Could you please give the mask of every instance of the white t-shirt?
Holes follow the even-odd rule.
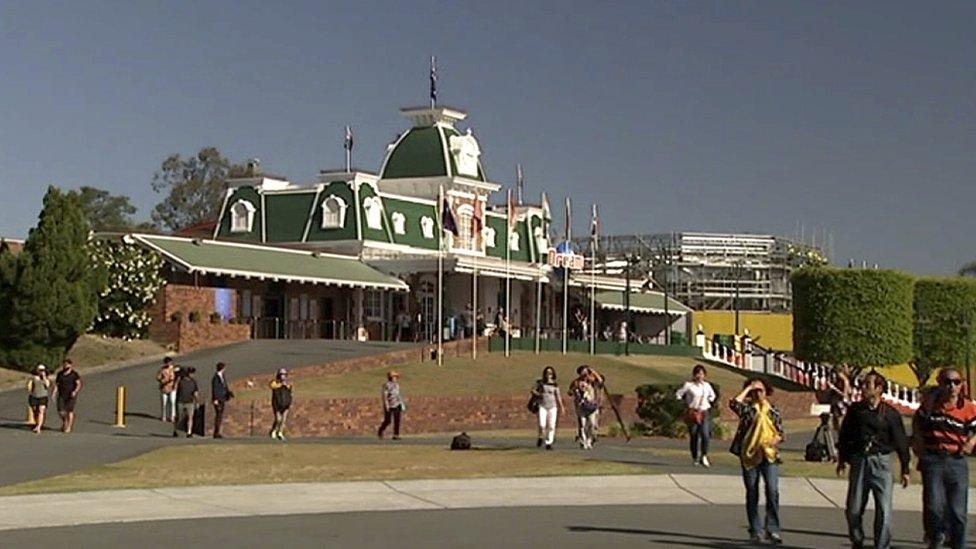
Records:
[[[676,393],[676,397],[683,400],[688,408],[705,411],[710,409],[712,404],[716,400],[716,395],[712,386],[709,382],[705,381],[700,383],[693,381],[687,381]]]

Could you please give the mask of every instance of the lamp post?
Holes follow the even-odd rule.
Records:
[[[625,315],[624,344],[624,354],[629,356],[629,334],[632,329],[633,320],[631,306],[631,271],[632,265],[636,264],[640,260],[639,256],[628,254],[626,257],[625,278],[626,282],[624,298]]]
[[[740,331],[740,306],[739,301],[740,293],[741,261],[735,261],[733,264],[733,269],[735,280],[733,303],[735,318],[735,335],[737,339]]]

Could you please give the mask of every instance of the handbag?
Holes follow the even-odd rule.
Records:
[[[704,423],[705,419],[706,411],[696,409],[688,408],[684,415],[684,421],[690,425],[700,425]]]
[[[541,396],[534,393],[532,393],[527,404],[527,410],[534,414],[538,413],[541,403]]]

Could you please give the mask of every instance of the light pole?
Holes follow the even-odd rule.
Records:
[[[733,269],[735,280],[733,303],[735,318],[735,335],[737,339],[740,331],[740,306],[739,301],[740,293],[741,261],[735,261],[733,264]]]
[[[632,329],[632,322],[633,324],[631,305],[631,271],[632,265],[637,263],[641,259],[637,255],[627,254],[626,259],[625,278],[626,282],[624,298],[625,316],[625,329],[623,330],[624,342],[624,352],[625,356],[629,356],[629,334]]]

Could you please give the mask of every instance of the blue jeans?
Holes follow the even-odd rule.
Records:
[[[708,411],[706,411],[703,423],[699,424],[690,424],[689,427],[691,455],[696,462],[708,454],[710,433],[711,431],[711,420]]]
[[[864,544],[863,517],[869,494],[873,495],[875,505],[874,540],[876,548],[888,548],[891,544],[892,499],[893,495],[893,480],[890,463],[891,459],[889,454],[874,454],[865,456],[857,456],[852,459],[846,505],[846,516],[848,523],[849,538],[853,544]]]
[[[925,521],[930,542],[935,544],[944,539],[949,539],[952,547],[962,549],[966,544],[969,476],[967,458],[960,456],[925,454],[920,458],[920,469],[922,474]]]
[[[778,487],[779,465],[764,460],[761,464],[751,469],[741,468],[746,491],[746,510],[750,535],[759,535],[764,531],[770,534],[775,533],[780,533],[779,508],[779,491]],[[761,477],[765,486],[766,513],[765,520],[765,529],[761,525],[758,511],[759,495],[759,483]]]

